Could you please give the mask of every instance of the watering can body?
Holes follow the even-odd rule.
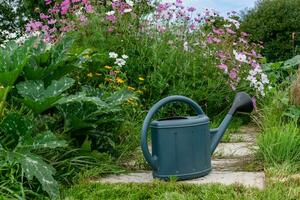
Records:
[[[163,179],[167,179],[170,177],[175,176],[180,179],[189,179],[203,176],[209,173],[211,169],[211,159],[209,123],[208,117],[204,115],[201,115],[194,117],[163,119],[151,122],[150,128],[151,126],[152,149],[152,155],[157,156],[157,161],[158,167],[153,172],[154,177]]]
[[[252,100],[248,94],[241,92],[243,93],[238,93],[230,110],[217,129],[210,129],[209,124],[209,119],[204,113],[199,105],[189,98],[182,96],[170,96],[163,99],[156,103],[149,111],[144,121],[141,133],[141,145],[144,157],[153,169],[153,177],[163,179],[168,179],[171,177],[175,177],[180,180],[198,178],[206,175],[212,170],[211,161],[211,156],[216,148],[227,128],[231,120],[233,115],[236,111],[251,112],[253,108]],[[182,102],[190,105],[197,114],[196,116],[180,117],[169,118],[152,121],[153,117],[158,110],[165,105],[172,102]],[[149,126],[151,129],[151,137],[152,151],[150,154],[147,141],[147,134]]]

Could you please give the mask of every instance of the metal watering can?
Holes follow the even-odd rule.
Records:
[[[170,96],[163,99],[156,103],[149,111],[144,121],[141,133],[141,145],[144,157],[153,169],[153,177],[163,179],[168,179],[171,177],[176,177],[180,180],[196,178],[207,175],[212,170],[211,161],[211,156],[215,150],[227,128],[233,116],[237,111],[250,113],[253,109],[253,104],[250,96],[246,92],[241,92],[236,95],[232,106],[225,118],[217,129],[209,129],[209,119],[204,113],[200,106],[194,101],[189,98],[182,96]],[[182,102],[190,105],[197,114],[197,116],[179,117],[161,119],[151,122],[153,116],[161,107],[171,102]],[[152,148],[152,155],[149,151],[147,141],[147,132],[150,125],[151,130]]]

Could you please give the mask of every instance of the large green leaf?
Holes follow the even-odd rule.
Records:
[[[19,152],[15,152],[15,161],[16,161],[21,164],[21,166],[28,180],[32,180],[35,176],[42,186],[42,189],[48,193],[51,198],[57,198],[59,195],[59,186],[57,182],[53,177],[55,173],[55,169],[50,165],[44,162],[42,158],[36,155],[26,152],[28,153]]]
[[[14,83],[22,71],[27,62],[28,62],[30,49],[32,49],[36,38],[32,38],[28,40],[24,44],[20,46],[13,42],[8,43],[4,49],[0,49],[0,85],[7,86],[13,86]]]
[[[76,65],[77,56],[69,53],[72,46],[74,42],[74,39],[69,37],[64,37],[61,41],[52,46],[43,42],[40,42],[36,48],[32,50],[32,51],[29,63],[24,67],[24,75],[26,79],[31,80],[43,80],[46,84],[50,84],[52,80],[57,80],[64,76],[74,69]]]
[[[86,88],[84,91],[72,96],[65,97],[58,101],[56,108],[57,107],[64,117],[65,121],[65,131],[73,131],[85,128],[95,128],[100,125],[106,122],[112,121],[113,117],[114,117],[113,113],[120,111],[120,104],[132,97],[132,93],[128,92],[117,92],[107,97],[103,100],[98,97],[92,97],[88,96],[89,91]],[[107,118],[108,114],[111,117]]]
[[[288,60],[287,59],[284,63],[284,66],[289,66],[294,67],[300,65],[300,55],[298,55],[294,57]]]
[[[32,123],[24,117],[17,113],[11,113],[4,118],[0,125],[0,155],[4,155],[2,159],[4,158],[4,162],[11,163],[17,163],[21,164],[22,169],[24,172],[26,177],[30,182],[35,176],[43,188],[43,190],[47,192],[51,198],[55,198],[59,196],[59,186],[53,177],[55,171],[53,167],[45,162],[40,156],[33,154],[33,150],[45,148],[51,148],[64,147],[67,145],[66,141],[58,139],[52,132],[48,131],[36,135],[33,130]],[[17,142],[13,148],[6,148],[12,144],[7,144],[6,137],[4,137],[8,135],[17,135],[18,137]]]
[[[58,139],[51,131],[47,131],[37,135],[36,137],[32,138],[33,137],[29,138],[28,137],[23,140],[18,148],[21,149],[35,150],[44,148],[48,148],[52,149],[60,147],[66,147],[67,145],[66,141],[64,140],[58,140]]]
[[[20,83],[16,86],[19,94],[24,97],[24,104],[28,106],[30,108],[36,113],[40,113],[54,106],[54,105],[62,96],[63,92],[70,88],[74,83],[75,81],[70,78],[64,77],[59,80],[54,80],[46,89],[42,80],[36,81],[31,80],[23,82]]]

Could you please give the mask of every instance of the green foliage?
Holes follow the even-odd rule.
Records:
[[[7,98],[8,94],[14,85],[15,82],[20,75],[29,58],[29,52],[32,47],[35,40],[34,38],[31,39],[27,41],[26,41],[24,45],[20,46],[18,46],[15,42],[11,42],[7,44],[6,48],[0,48],[0,118],[1,118],[4,111],[5,106],[5,102]]]
[[[95,90],[90,88],[84,88],[82,92],[77,93],[77,94],[62,98],[58,103],[57,108],[60,112],[64,118],[64,131],[72,135],[70,136],[80,136],[83,138],[85,138],[92,135],[93,147],[100,150],[108,150],[115,145],[112,139],[112,133],[110,133],[110,130],[117,126],[116,122],[121,121],[119,114],[121,110],[120,106],[130,98],[132,98],[132,94],[130,92],[126,92],[122,91],[109,94],[109,96],[101,96],[103,95],[99,90]],[[108,143],[104,149],[103,141],[107,141]],[[95,92],[99,94],[91,96],[91,94]],[[79,144],[84,141],[79,142]]]
[[[294,0],[257,0],[255,8],[254,8],[244,13],[243,20],[241,27],[242,30],[251,34],[250,38],[254,41],[262,41],[264,45],[263,55],[267,57],[268,61],[274,62],[275,61],[285,60],[299,53],[300,49],[300,18],[299,14],[300,10],[300,1]]]
[[[289,84],[294,77],[293,77],[300,64],[300,55],[298,55],[294,57],[285,61],[281,61],[273,63],[268,63],[263,65],[263,68],[266,73],[267,73],[270,80],[274,87],[275,86],[279,84],[286,83],[288,83]]]
[[[53,198],[58,196],[59,192],[59,188],[58,184],[53,177],[55,171],[53,167],[45,162],[42,157],[35,154],[34,151],[45,148],[49,149],[66,146],[66,142],[58,139],[52,132],[48,131],[38,134],[34,134],[34,128],[30,121],[25,119],[24,117],[19,114],[15,113],[11,113],[4,118],[0,125],[0,144],[1,142],[0,156],[2,161],[11,164],[21,164],[22,172],[29,182],[33,181],[34,176],[38,180],[44,190]]]
[[[17,87],[18,93],[24,97],[23,103],[30,108],[36,113],[38,114],[54,106],[57,101],[63,97],[63,93],[73,85],[75,81],[70,78],[64,77],[58,80],[53,80],[50,85],[46,88],[45,88],[43,80],[39,80],[35,81],[31,80],[19,83],[16,87]]]
[[[70,37],[66,36],[66,37],[61,38],[61,40],[54,45],[48,44],[42,41],[37,40],[35,46],[31,50],[30,55],[30,59],[24,68],[24,78],[30,80],[43,80],[46,85],[50,84],[52,80],[56,80],[75,70],[78,66],[78,62],[77,62],[80,58],[80,56],[70,52],[74,42],[74,39]]]
[[[300,162],[300,135],[299,128],[296,122],[291,121],[286,124],[279,121],[276,126],[265,129],[258,139],[259,153],[262,158],[267,166],[274,166],[284,164],[289,164],[295,167],[295,170],[299,170],[299,166]]]

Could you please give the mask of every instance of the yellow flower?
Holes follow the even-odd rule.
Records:
[[[99,73],[96,72],[95,75],[97,76],[101,76],[103,74]]]
[[[110,78],[105,78],[106,81],[110,82],[114,81]]]
[[[109,70],[113,68],[110,66],[104,66],[104,68],[109,69]]]
[[[94,77],[93,76],[93,74],[91,72],[86,75],[90,78]]]
[[[134,91],[136,89],[134,87],[128,86],[128,90]]]
[[[118,74],[119,72],[120,74],[120,70],[115,70],[114,72]]]
[[[132,104],[136,101],[132,98],[130,98],[127,100],[127,102]]]
[[[143,91],[139,90],[138,89],[137,93],[143,94]]]
[[[0,85],[0,89],[4,89],[4,86],[2,85]]]
[[[139,77],[140,82],[141,81],[142,81],[146,80],[142,77]]]
[[[117,76],[116,81],[117,83],[121,84],[125,82],[124,80],[118,77]]]

